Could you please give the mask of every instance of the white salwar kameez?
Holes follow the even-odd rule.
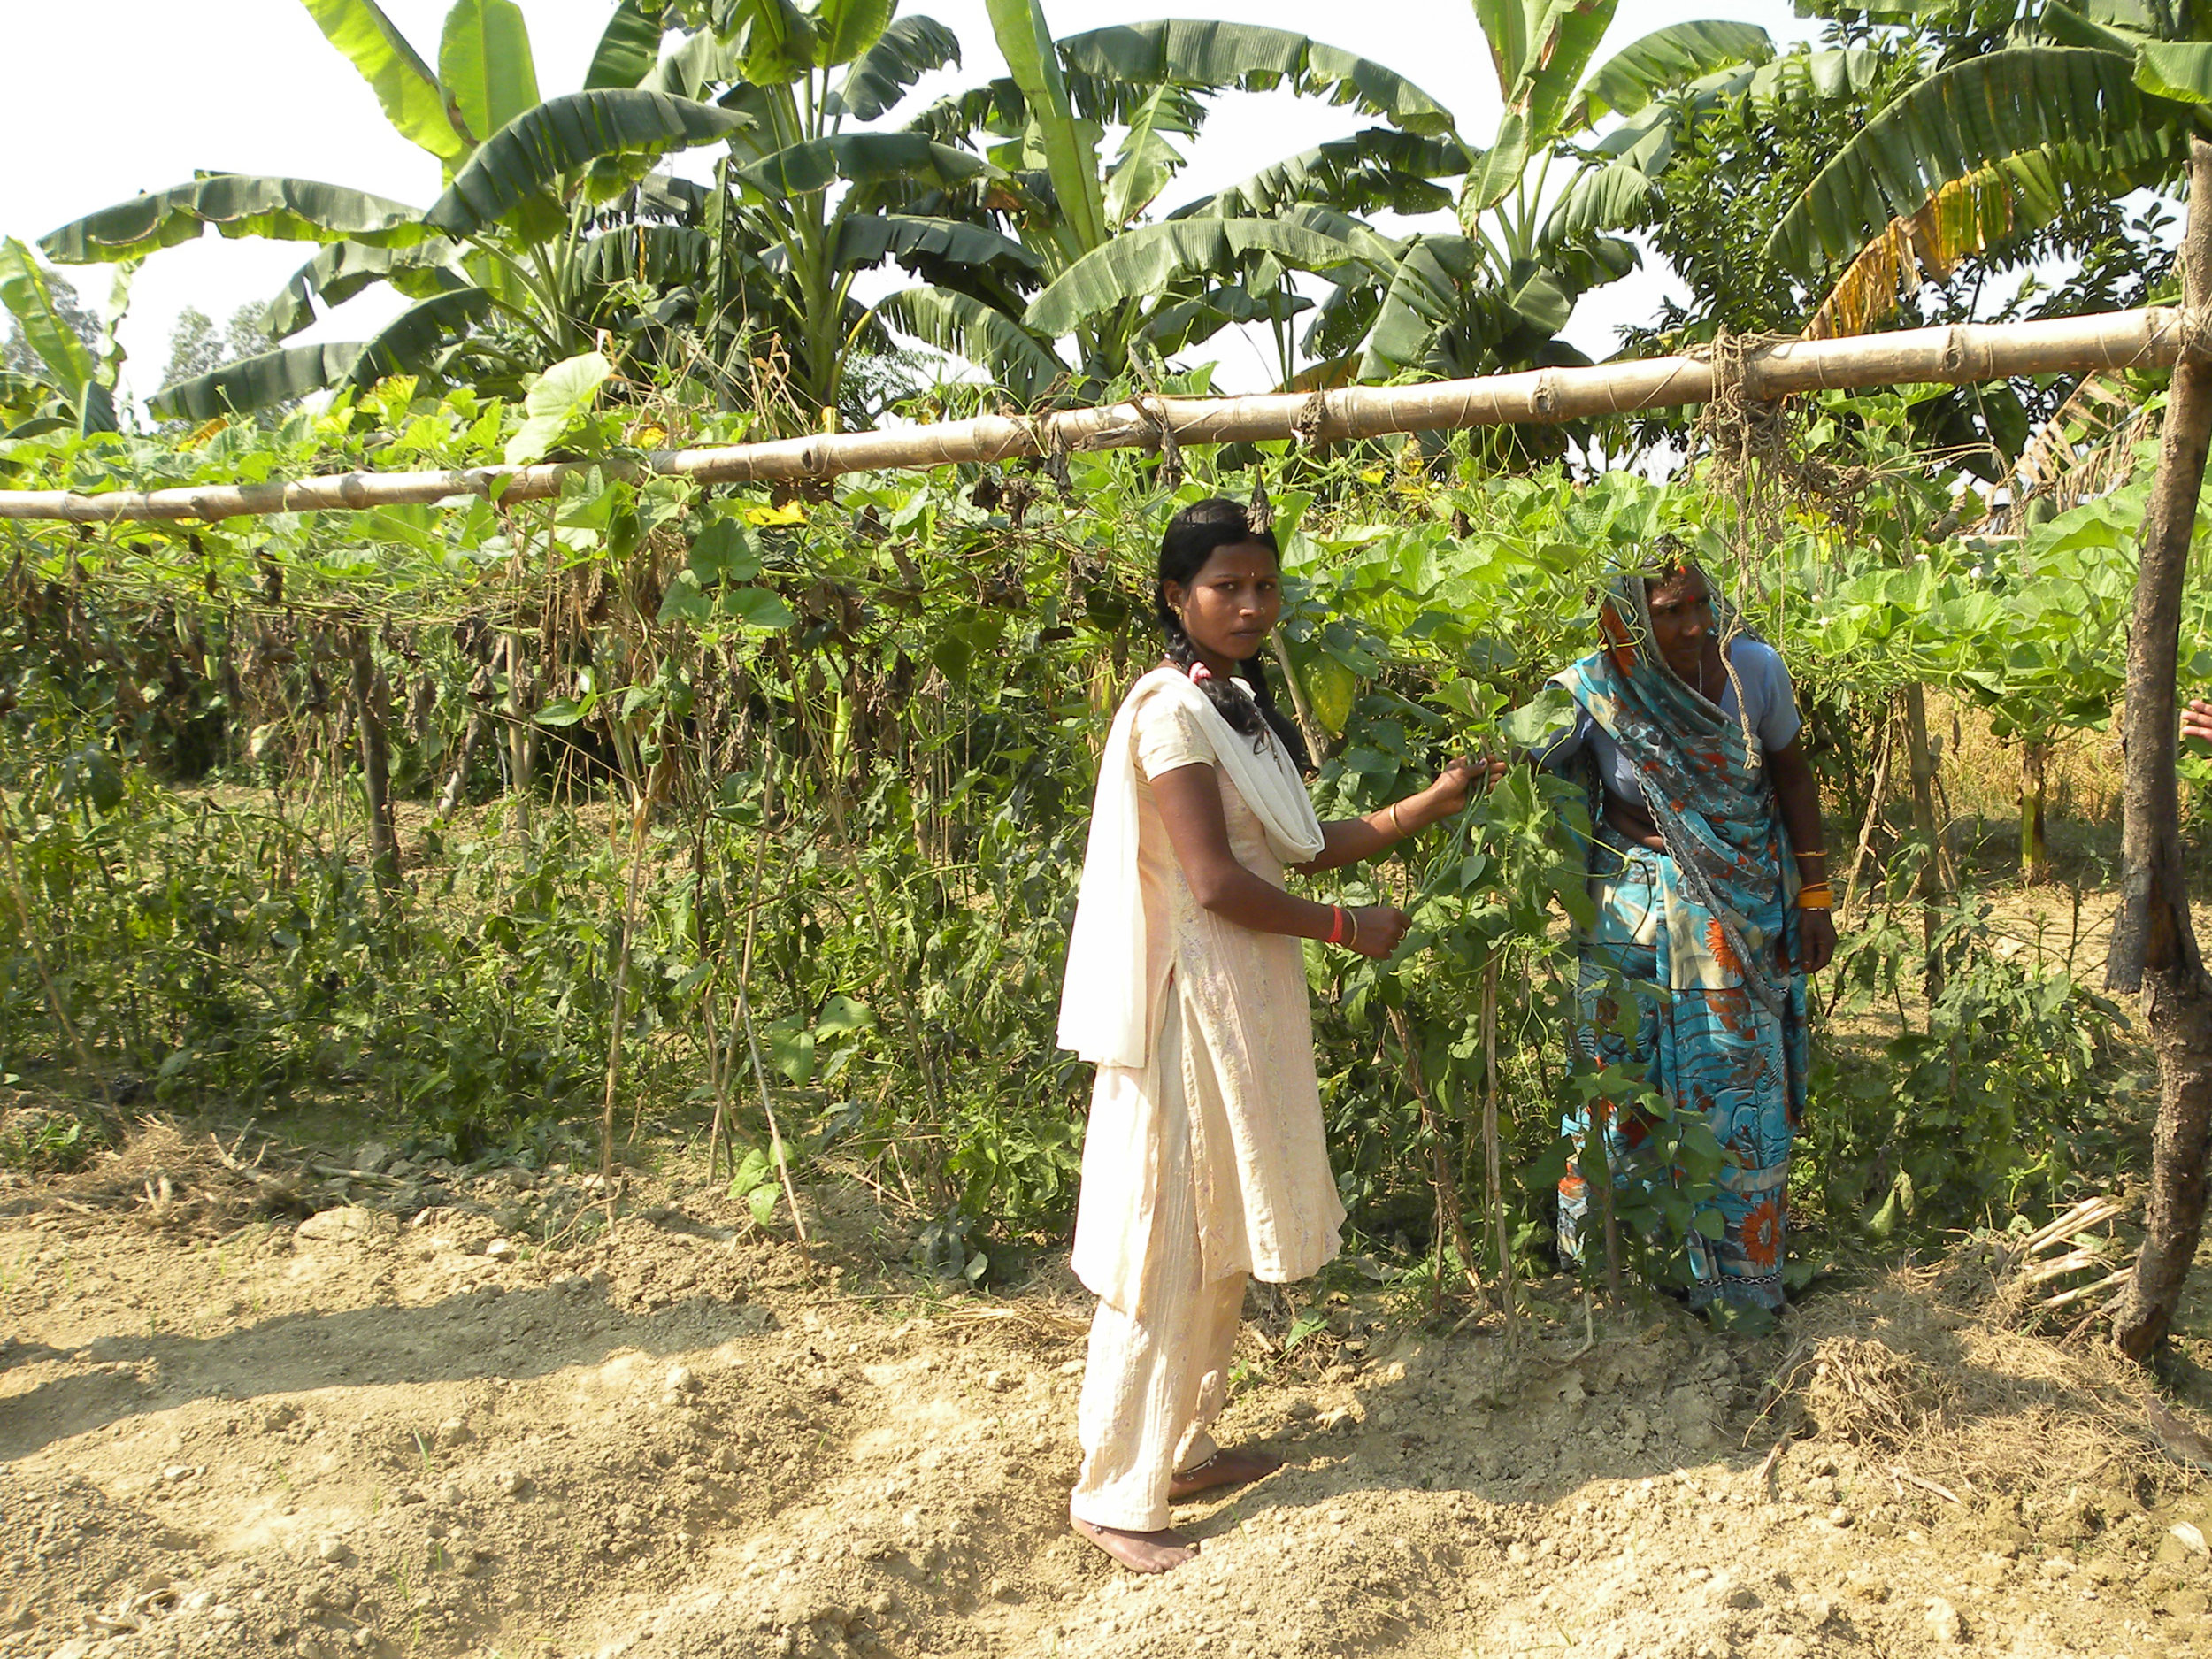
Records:
[[[1071,1507],[1079,1520],[1141,1532],[1165,1527],[1171,1474],[1212,1455],[1207,1426],[1220,1409],[1248,1277],[1281,1283],[1309,1276],[1337,1254],[1344,1213],[1328,1164],[1315,1067],[1302,942],[1293,936],[1254,933],[1198,905],[1166,837],[1148,779],[1192,764],[1214,768],[1233,856],[1263,879],[1282,886],[1286,859],[1317,854],[1321,836],[1294,768],[1271,733],[1256,752],[1179,672],[1160,669],[1141,680],[1122,709],[1101,764],[1099,797],[1063,1010],[1061,1041],[1100,1063],[1087,1136],[1073,1262],[1079,1279],[1099,1297],[1078,1422],[1085,1463]]]

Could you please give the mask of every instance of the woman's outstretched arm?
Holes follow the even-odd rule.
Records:
[[[1296,866],[1302,873],[1316,873],[1376,857],[1402,841],[1464,810],[1472,794],[1501,778],[1508,769],[1508,762],[1483,757],[1471,759],[1464,757],[1454,759],[1430,786],[1384,809],[1351,819],[1332,821],[1324,825],[1325,849],[1313,861]]]
[[[1816,782],[1797,737],[1786,745],[1765,755],[1787,836],[1801,881],[1808,885],[1827,882],[1826,845],[1820,814]],[[1837,941],[1831,911],[1808,909],[1800,913],[1801,960],[1793,965],[1809,973],[1821,972],[1832,958]]]
[[[1196,901],[1211,913],[1253,931],[1325,941],[1336,925],[1336,907],[1302,899],[1266,881],[1237,860],[1230,848],[1215,769],[1202,763],[1179,767],[1155,776],[1150,784],[1173,850]],[[1410,922],[1406,914],[1388,905],[1354,908],[1356,935],[1346,942],[1363,955],[1380,960],[1394,951]]]

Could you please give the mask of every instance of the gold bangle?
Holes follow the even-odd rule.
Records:
[[[1394,832],[1401,840],[1409,838],[1411,833],[1405,829],[1399,817],[1400,803],[1394,802],[1387,809],[1386,815]]]
[[[1796,907],[1801,910],[1831,911],[1834,909],[1832,896],[1824,887],[1801,890],[1797,899]]]
[[[1820,857],[1824,858],[1827,855],[1825,849],[1811,849],[1795,850],[1794,855],[1797,858],[1801,859],[1811,857]]]
[[[1350,940],[1346,943],[1348,949],[1356,950],[1359,935],[1359,926],[1356,909],[1347,908],[1347,913],[1350,920],[1351,931]]]

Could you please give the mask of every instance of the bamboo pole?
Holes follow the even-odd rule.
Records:
[[[1203,399],[1162,397],[1028,417],[990,416],[955,422],[532,466],[382,473],[357,472],[286,481],[84,495],[61,491],[0,491],[0,520],[204,520],[283,511],[342,511],[490,497],[504,504],[557,496],[564,478],[596,466],[606,478],[633,480],[656,474],[708,483],[785,483],[861,471],[907,469],[1117,448],[1159,449],[1165,435],[1181,446],[1295,438],[1318,443],[1416,432],[1517,424],[1549,424],[1711,400],[1715,370],[1707,359],[1678,356],[1424,384]],[[2173,365],[2193,319],[2183,309],[2157,308],[2013,324],[1963,325],[1832,340],[1781,342],[1751,351],[1744,361],[1741,396],[1757,402],[1809,391],[1910,383],[1974,383],[2024,375]]]

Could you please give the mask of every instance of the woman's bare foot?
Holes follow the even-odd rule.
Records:
[[[1181,1502],[1214,1488],[1248,1484],[1264,1478],[1282,1466],[1283,1459],[1271,1454],[1250,1449],[1221,1450],[1202,1463],[1171,1476],[1169,1492],[1170,1502]]]
[[[1071,1528],[1131,1571],[1151,1574],[1164,1573],[1189,1562],[1199,1553],[1198,1544],[1171,1530],[1140,1532],[1103,1526],[1073,1517]]]

